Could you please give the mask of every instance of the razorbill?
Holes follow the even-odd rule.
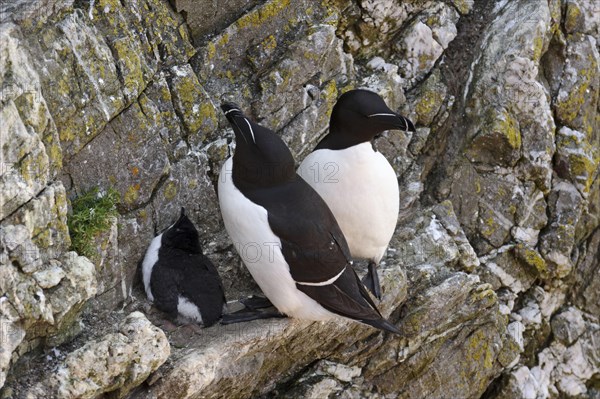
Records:
[[[176,222],[154,238],[146,252],[142,265],[142,274],[145,291],[149,300],[159,309],[174,317],[179,314],[185,318],[202,324],[206,327],[212,325],[221,317],[225,302],[224,292],[221,280],[217,270],[210,260],[203,254],[197,230],[191,221],[185,214],[185,210],[181,207],[181,213],[179,218]]]
[[[395,171],[383,155],[374,148],[373,139],[385,130],[397,129],[415,132],[415,127],[411,121],[391,110],[379,95],[371,91],[359,89],[346,92],[339,98],[332,111],[330,121],[329,132],[303,161],[298,169],[300,176],[317,191],[329,206],[344,234],[353,257],[369,261],[368,273],[364,280],[365,284],[377,298],[381,298],[381,291],[376,268],[384,254],[395,229],[399,211],[399,190],[397,177]]]
[[[333,215],[323,200],[295,171],[295,164],[291,152],[281,139],[270,130],[255,123],[245,116],[236,104],[226,103],[221,106],[235,133],[236,146],[234,155],[225,162],[220,173],[218,185],[219,202],[226,229],[247,268],[266,296],[281,313],[292,317],[317,321],[328,320],[340,316],[356,320],[383,330],[400,333],[395,326],[383,318],[351,266],[350,253],[345,239]]]

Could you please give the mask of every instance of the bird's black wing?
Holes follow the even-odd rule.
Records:
[[[296,179],[290,182],[266,189],[258,189],[248,193],[250,200],[264,207],[267,211],[269,224],[272,230],[281,241],[281,249],[286,260],[290,266],[291,275],[296,282],[319,283],[326,281],[340,274],[351,258],[347,243],[332,213],[324,201],[306,182],[296,175]]]
[[[184,251],[174,250],[178,252],[177,256],[173,256],[174,261],[171,265],[171,272],[177,276],[177,291],[199,308],[204,326],[209,326],[215,323],[221,317],[225,298],[221,279],[215,267],[209,259],[202,254],[189,253]]]
[[[380,314],[362,286],[362,285],[351,266],[347,266],[340,277],[336,281],[331,284],[323,286],[317,286],[297,284],[298,289],[317,301],[324,307],[331,312],[362,321],[369,320],[375,320],[381,318]]]
[[[332,213],[322,198],[303,180],[298,175],[296,180],[280,186],[250,193],[252,201],[266,208],[270,227],[281,240],[281,249],[297,287],[300,290],[329,310],[340,315],[372,324],[383,319],[350,265],[350,252],[346,241]]]
[[[177,286],[180,279],[180,272],[171,270],[167,263],[159,259],[153,267],[150,282],[150,288],[154,298],[153,303],[158,309],[168,314],[172,317],[176,317],[178,312],[177,308],[179,295]]]

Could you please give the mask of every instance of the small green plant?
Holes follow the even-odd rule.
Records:
[[[71,240],[71,249],[82,255],[89,257],[93,257],[97,255],[97,251],[93,244],[96,236],[110,228],[110,218],[118,215],[116,205],[119,201],[119,195],[117,191],[112,188],[105,192],[101,192],[97,187],[72,200],[72,213],[68,218],[68,224]]]

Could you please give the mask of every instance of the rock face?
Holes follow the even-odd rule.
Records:
[[[514,398],[598,397],[600,393],[600,88],[600,8],[594,0],[437,1],[305,0],[237,0],[228,2],[167,0],[21,0],[0,6],[0,365],[1,397],[178,397],[399,397]],[[327,131],[328,117],[338,95],[354,87],[368,87],[417,123],[417,133],[389,131],[374,143],[396,169],[401,189],[399,226],[380,270],[385,293],[379,308],[403,331],[398,338],[352,322],[326,323],[274,320],[199,330],[187,327],[174,328],[146,302],[136,274],[137,264],[153,235],[173,222],[183,205],[198,228],[204,249],[220,270],[229,300],[259,292],[223,230],[215,189],[220,167],[231,152],[232,133],[217,107],[222,100],[235,100],[262,123],[280,133],[299,162]],[[98,255],[91,260],[72,251],[69,228],[70,200],[96,187],[119,192],[118,217],[97,239]]]
[[[149,322],[147,318],[140,312],[133,312],[126,317],[119,327],[119,331],[115,333],[110,333],[98,340],[88,342],[78,349],[68,354],[57,369],[44,378],[42,382],[26,391],[25,396],[73,398],[92,398],[100,396],[103,392],[114,392],[120,398],[141,383],[169,357],[170,351],[169,342],[163,331]]]

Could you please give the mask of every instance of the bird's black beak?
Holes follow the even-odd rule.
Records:
[[[242,113],[241,109],[237,104],[230,102],[221,103],[221,108],[233,129],[237,139],[242,138],[247,143],[252,143],[256,144],[254,132],[252,125],[253,123]]]
[[[380,124],[386,128],[386,130],[399,130],[415,132],[416,130],[414,125],[409,119],[402,116],[390,110],[389,112],[376,113],[366,116],[371,119],[372,119]]]
[[[231,123],[233,123],[234,117],[235,116],[243,116],[243,113],[241,111],[241,107],[238,105],[232,102],[225,102],[220,106],[225,115],[230,122]]]
[[[183,207],[181,207],[180,216],[176,222],[174,223],[173,227],[178,226],[184,221],[187,217],[185,213],[185,208]]]

